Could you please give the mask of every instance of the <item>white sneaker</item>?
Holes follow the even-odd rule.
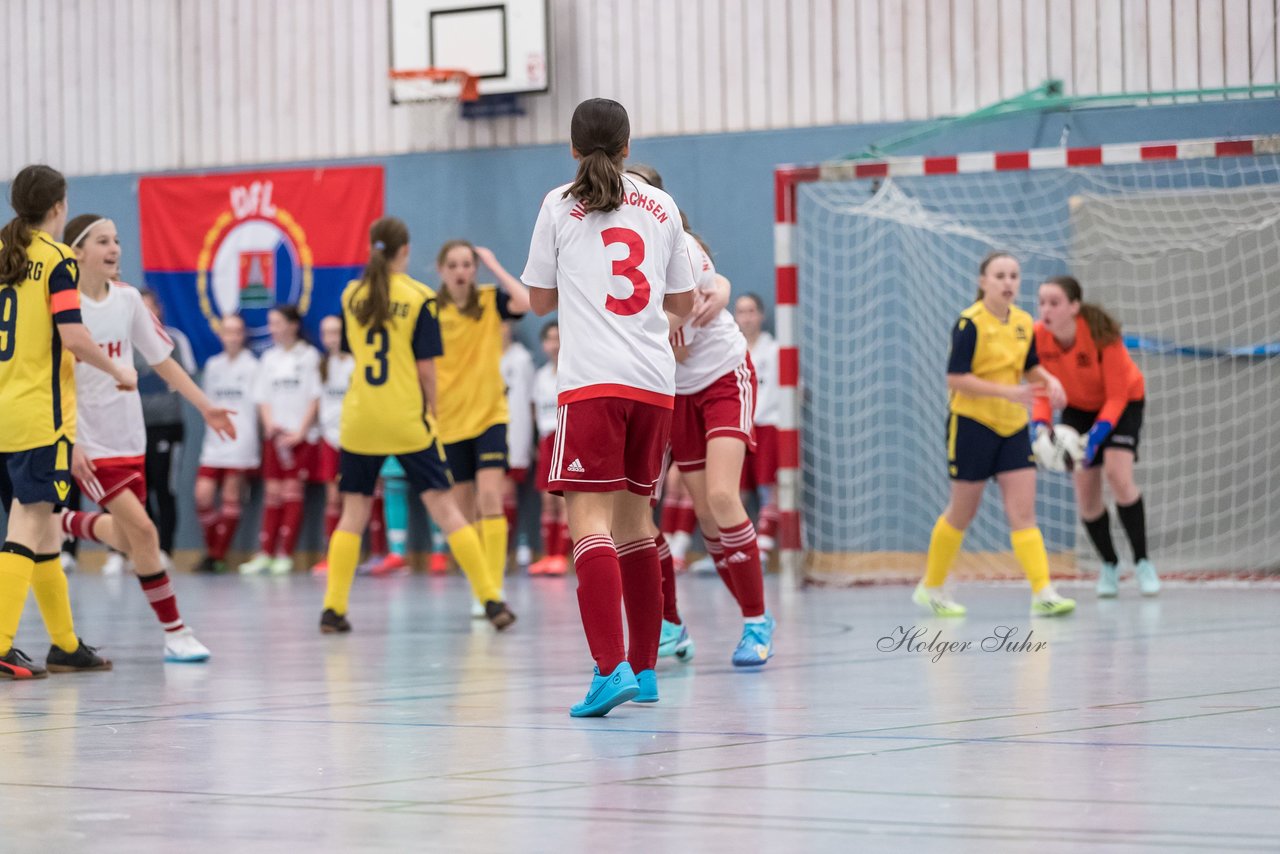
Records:
[[[280,555],[270,561],[269,570],[272,575],[286,575],[292,573],[294,566],[292,557]]]
[[[75,556],[67,552],[60,552],[60,560],[64,573],[74,573],[78,568],[78,564]]]
[[[210,657],[211,653],[204,645],[197,640],[189,627],[185,627],[175,632],[166,633],[164,652],[164,658],[165,662],[194,663],[207,661]]]
[[[260,574],[266,571],[271,566],[272,560],[271,556],[260,552],[248,561],[239,565],[239,573],[247,575]]]
[[[102,567],[102,574],[105,576],[117,576],[124,573],[126,561],[124,555],[118,552],[112,551],[108,556]]]
[[[706,556],[689,564],[689,572],[696,574],[708,574],[716,572],[715,562],[710,556]]]

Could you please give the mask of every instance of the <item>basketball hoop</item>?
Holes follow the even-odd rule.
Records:
[[[445,68],[424,68],[420,69],[391,69],[388,73],[393,92],[398,95],[397,100],[431,100],[456,98],[463,103],[479,101],[478,78],[466,70]]]

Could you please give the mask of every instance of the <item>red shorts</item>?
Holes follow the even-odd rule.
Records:
[[[123,492],[131,491],[145,507],[146,501],[145,456],[131,458],[105,458],[92,461],[95,467],[94,480],[89,482],[77,479],[83,493],[100,506],[104,506]]]
[[[282,459],[274,441],[263,441],[261,475],[264,480],[278,480],[299,479],[310,482],[316,470],[317,443],[305,442],[295,446],[287,459]]]
[[[535,485],[538,490],[545,492],[550,490],[548,483],[550,471],[551,459],[553,454],[555,442],[555,432],[542,438],[539,442],[537,450],[537,461]]]
[[[670,431],[671,410],[656,405],[618,397],[602,397],[575,401],[559,407],[557,429],[551,455],[547,485],[550,492],[608,492],[626,490],[649,498],[661,474],[663,455]]]
[[[754,369],[749,357],[736,368],[719,378],[702,391],[689,395],[677,395],[673,417],[671,438],[673,458],[680,471],[697,471],[705,468],[707,444],[708,440],[719,436],[730,436],[741,439],[746,445],[749,453],[756,450],[753,426],[757,382]]]
[[[331,483],[337,480],[339,470],[340,450],[322,439],[315,444],[316,449],[315,456],[316,464],[312,473],[314,482],[325,483]]]
[[[778,457],[778,431],[775,425],[755,425],[756,449],[749,453],[744,465],[741,486],[743,490],[753,491],[760,488],[775,486],[777,481]]]
[[[239,475],[247,478],[253,475],[256,469],[250,468],[237,468],[206,466],[202,465],[198,467],[197,477],[214,480],[220,485],[227,476],[235,475]]]

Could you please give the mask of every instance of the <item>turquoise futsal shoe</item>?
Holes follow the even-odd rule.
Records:
[[[669,657],[674,656],[678,659],[686,662],[693,659],[695,650],[694,644],[684,624],[678,624],[670,622],[664,619],[662,623],[659,648],[658,653],[659,657]]]
[[[773,655],[772,635],[776,623],[770,614],[766,611],[764,623],[749,623],[744,625],[742,637],[732,656],[733,665],[739,667],[754,667],[763,666]]]
[[[618,705],[633,699],[640,693],[640,687],[629,663],[623,660],[608,677],[600,676],[599,669],[595,668],[591,685],[583,701],[570,708],[570,715],[574,717],[602,717]]]
[[[654,669],[647,669],[639,672],[636,676],[639,688],[638,694],[633,698],[633,702],[640,703],[655,703],[659,701],[656,673]]]

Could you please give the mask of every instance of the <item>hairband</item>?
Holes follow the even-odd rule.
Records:
[[[386,245],[384,241],[378,240],[373,242],[373,248],[378,250],[385,251]]]
[[[87,225],[81,232],[69,245],[73,248],[77,246],[91,230],[99,224],[110,221],[106,218],[100,218]]]

